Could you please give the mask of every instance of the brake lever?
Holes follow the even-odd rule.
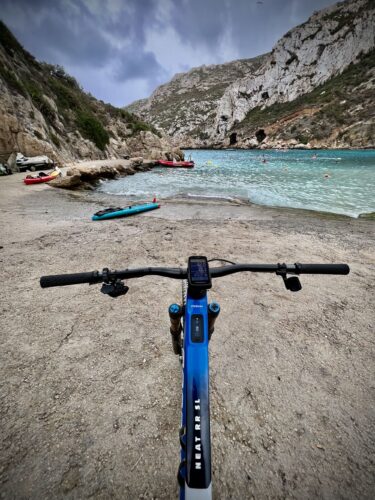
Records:
[[[278,264],[279,268],[276,272],[276,275],[281,276],[285,285],[286,289],[292,292],[297,292],[301,290],[302,286],[298,276],[295,276],[287,277],[286,266],[286,264]]]

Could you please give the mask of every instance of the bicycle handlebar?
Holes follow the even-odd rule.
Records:
[[[100,283],[102,280],[98,271],[93,271],[95,272],[90,272],[70,274],[66,274],[43,276],[40,279],[40,284],[42,288],[61,286],[89,283],[90,284]]]
[[[40,279],[40,284],[42,288],[88,283],[93,284],[121,279],[139,278],[148,275],[156,275],[176,279],[187,279],[187,268],[180,268],[148,267],[147,268],[129,269],[118,271],[110,271],[106,269],[101,272],[97,271],[81,273],[43,276]],[[210,274],[211,278],[216,278],[240,272],[255,272],[298,275],[303,274],[326,274],[345,275],[349,274],[351,268],[346,264],[304,264],[297,263],[289,265],[283,264],[239,264],[220,267],[210,269]]]

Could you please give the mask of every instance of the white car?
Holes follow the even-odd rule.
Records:
[[[45,155],[41,156],[30,157],[26,157],[20,153],[17,153],[16,160],[16,164],[20,171],[30,170],[35,171],[36,167],[53,166],[54,162]]]

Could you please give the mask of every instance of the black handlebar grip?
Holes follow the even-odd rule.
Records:
[[[304,264],[296,263],[295,265],[297,270],[299,274],[330,274],[345,275],[349,274],[350,270],[349,266],[346,264]]]
[[[42,288],[71,285],[87,283],[91,284],[98,283],[101,281],[98,271],[81,273],[71,274],[54,275],[44,276],[40,277],[40,284]]]

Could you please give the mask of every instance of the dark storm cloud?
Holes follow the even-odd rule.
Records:
[[[115,14],[111,12],[108,6],[108,2],[93,2],[89,0],[2,0],[2,8],[1,15],[28,49],[42,58],[50,60],[56,57],[56,53],[60,53],[66,62],[88,65],[101,65],[118,56],[120,52],[117,42],[121,43],[124,39],[131,47],[133,52],[143,51],[146,30],[154,25],[152,21],[156,5],[156,0],[134,0],[123,2],[119,1]]]
[[[240,2],[235,4],[235,8],[229,8],[228,13],[229,23],[231,27],[231,38],[234,44],[238,49],[240,57],[245,58],[250,54],[254,55],[258,55],[269,51],[279,38],[292,28],[306,21],[314,11],[318,11],[334,3],[334,1],[326,0],[285,0],[276,1],[265,0],[261,3],[253,2]],[[270,44],[271,37],[270,37],[271,32],[274,37],[274,42]]]
[[[194,46],[204,45],[210,49],[215,49],[225,33],[228,26],[228,4],[226,0],[174,0],[172,4],[171,15],[173,20],[173,24],[181,40]],[[238,1],[233,1],[233,7],[237,8]]]
[[[217,51],[221,43],[229,40],[237,50],[239,57],[246,58],[262,54],[270,50],[276,41],[292,28],[305,21],[312,13],[334,3],[332,0],[260,0],[173,0],[172,13],[173,23],[181,40],[194,47],[205,46],[213,52]]]
[[[131,39],[134,44],[139,44],[144,45],[147,31],[164,26],[164,23],[158,19],[157,14],[159,0],[119,0],[118,5],[118,9],[116,15],[107,15],[103,12],[102,21],[103,27],[115,37]]]
[[[279,38],[290,29],[306,20],[313,12],[333,3],[332,0],[234,0],[16,0],[0,0],[0,18],[7,24],[27,50],[41,60],[62,65],[82,83],[85,89],[102,99],[121,106],[136,98],[144,97],[159,84],[169,80],[174,73],[203,64],[212,64],[239,58],[253,57],[269,51]],[[121,88],[125,89],[121,99]]]
[[[123,54],[119,65],[115,72],[116,79],[119,81],[147,78],[151,73],[154,79],[160,80],[168,76],[166,71],[160,66],[152,52],[139,52],[137,53],[129,53]]]
[[[56,62],[56,56],[64,63],[77,63],[89,66],[93,64],[104,65],[111,56],[111,46],[97,29],[98,24],[96,18],[89,12],[84,3],[79,1],[73,2],[65,1],[51,2],[47,0],[2,0],[2,9],[1,14],[10,25],[11,29],[15,25],[15,33],[20,39],[26,48],[40,58],[52,62]]]

